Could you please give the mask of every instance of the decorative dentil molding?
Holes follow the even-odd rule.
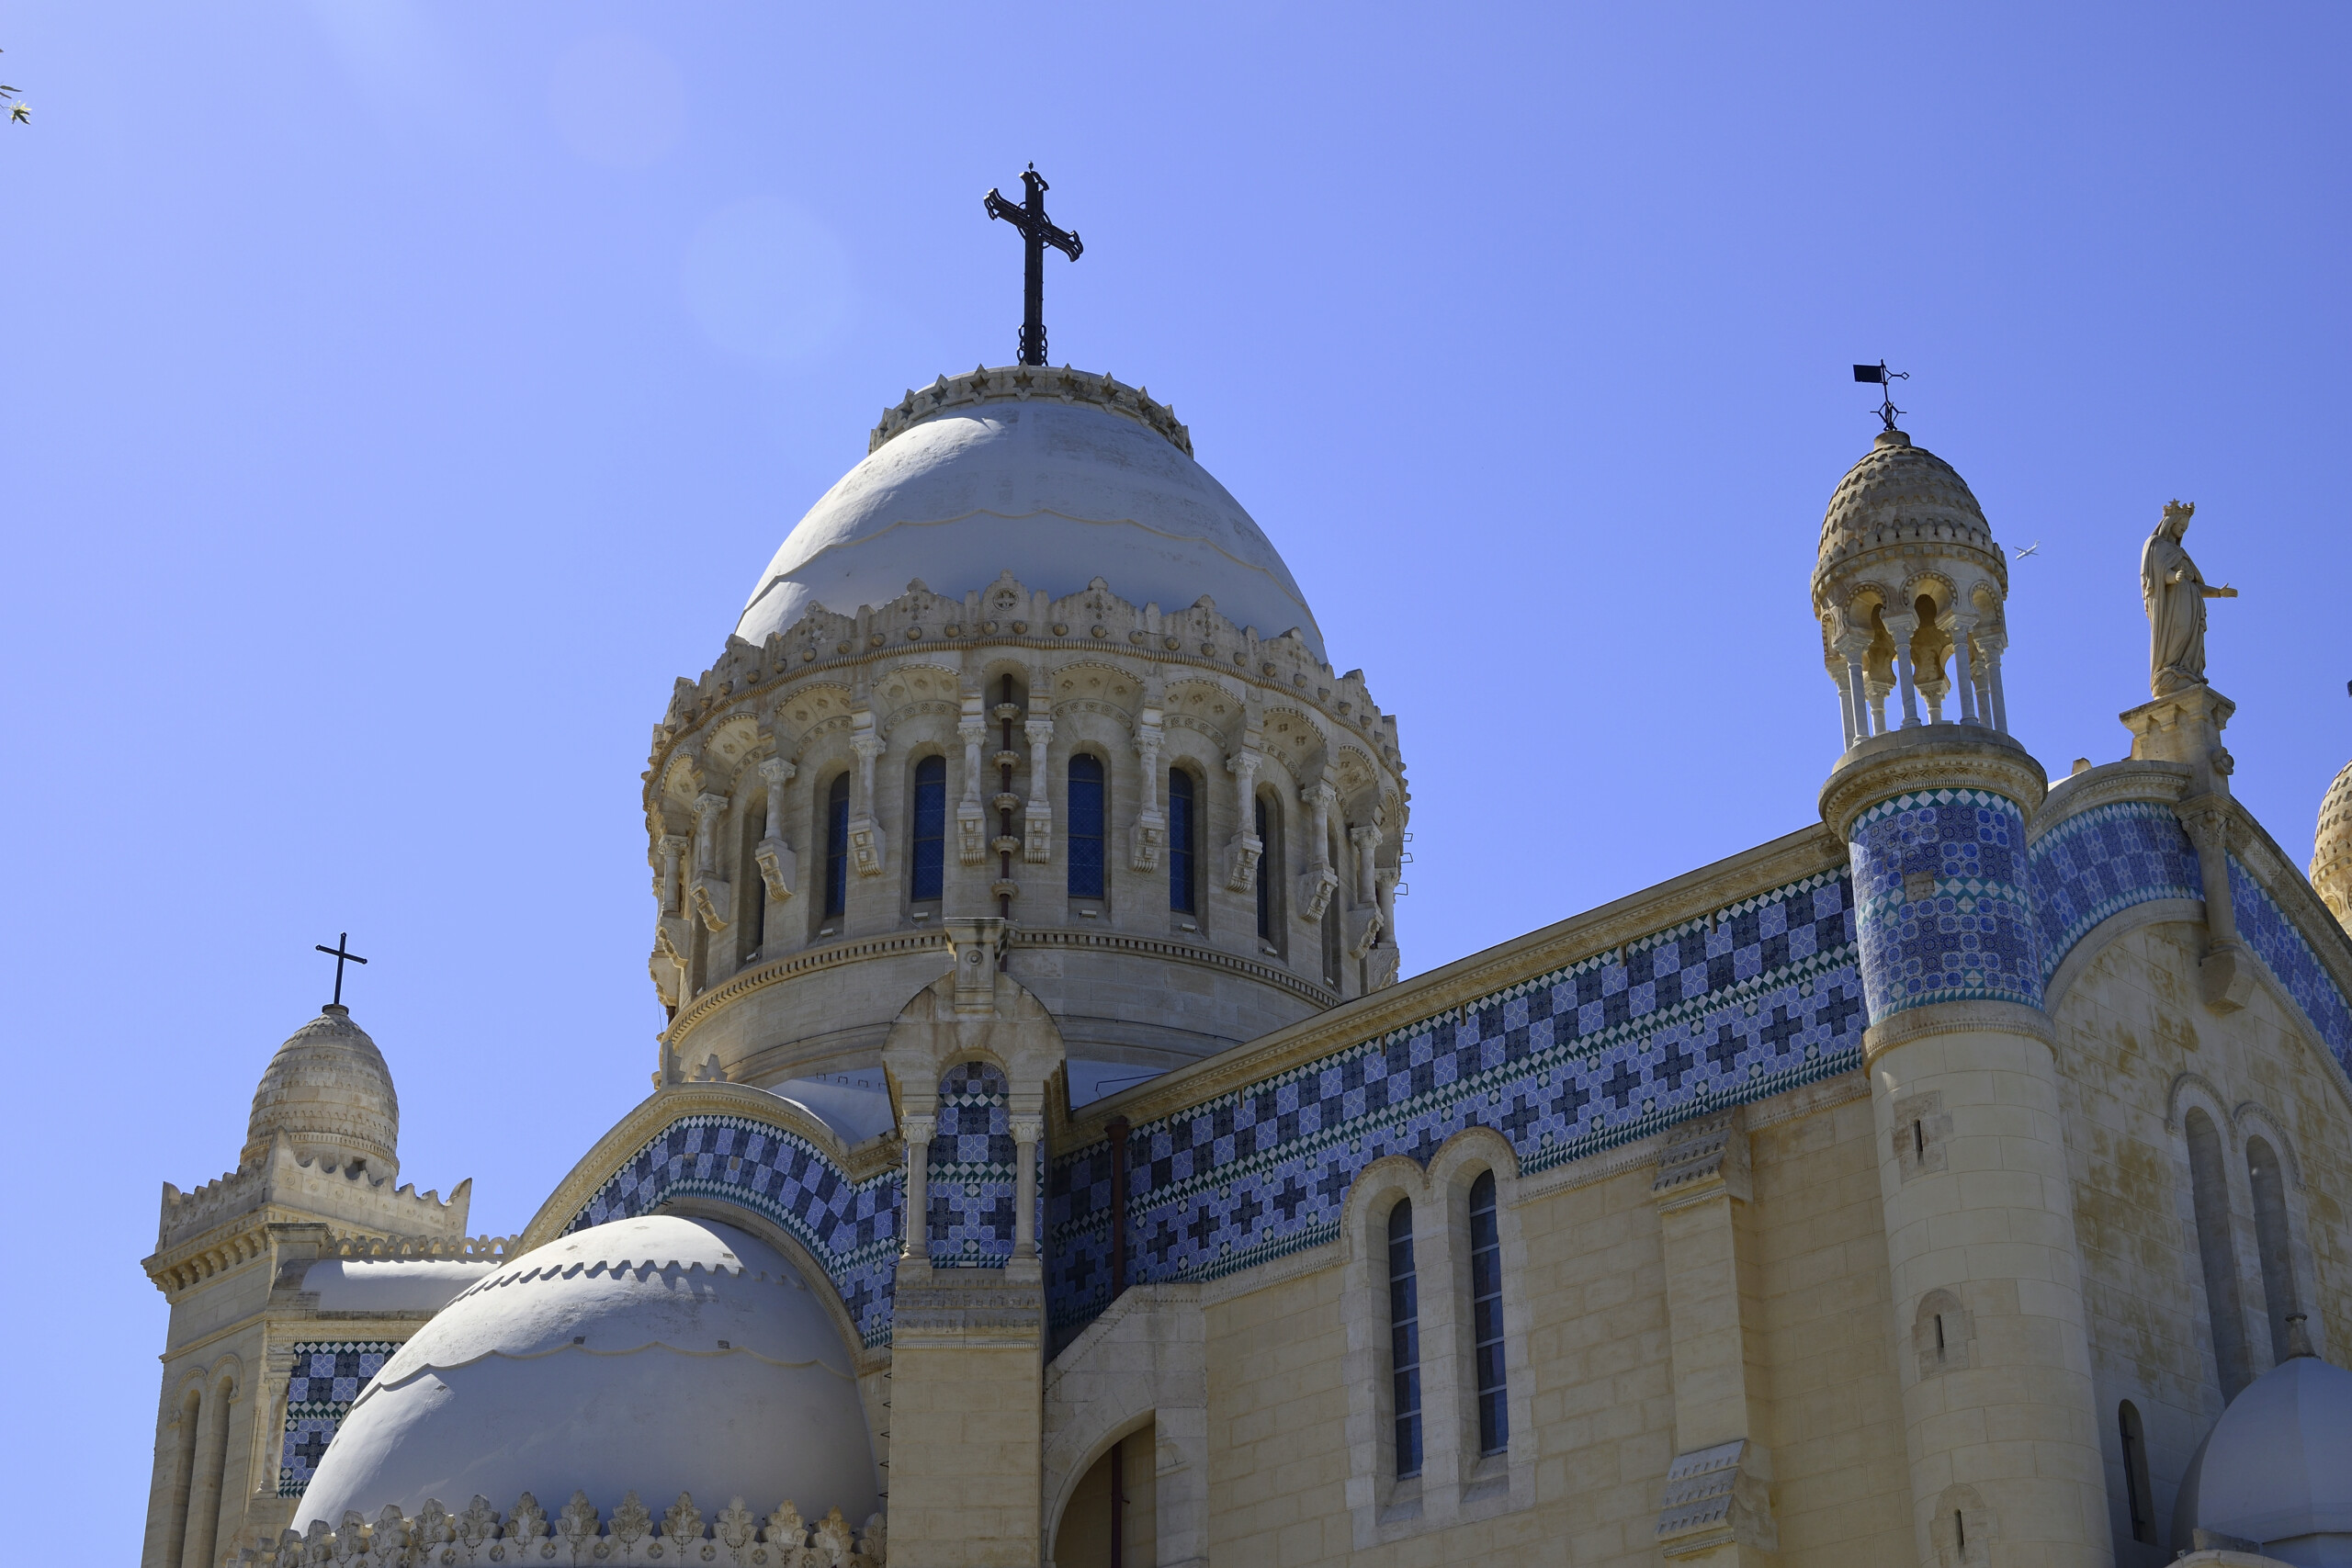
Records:
[[[1157,433],[1190,457],[1194,453],[1188,428],[1175,419],[1172,406],[1154,401],[1145,389],[1128,388],[1112,377],[1065,367],[1015,366],[991,368],[983,366],[956,378],[940,375],[929,388],[908,390],[899,403],[885,410],[869,437],[869,455],[905,431],[938,414],[1000,400],[1050,400],[1094,407],[1124,416]]]
[[[453,1514],[437,1499],[428,1499],[413,1520],[389,1504],[371,1520],[350,1509],[337,1524],[313,1518],[305,1531],[285,1529],[275,1546],[252,1545],[222,1558],[227,1568],[422,1568],[460,1564],[727,1563],[731,1568],[886,1568],[888,1529],[878,1512],[854,1531],[835,1506],[820,1519],[805,1519],[788,1499],[764,1517],[752,1513],[741,1496],[707,1518],[684,1491],[658,1518],[632,1489],[606,1520],[582,1490],[552,1518],[528,1491],[503,1517],[480,1495],[460,1513]]]

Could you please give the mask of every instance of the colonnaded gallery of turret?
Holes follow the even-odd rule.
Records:
[[[2326,789],[2308,875],[2232,795],[2231,701],[2205,681],[2206,581],[2184,543],[2192,508],[2152,502],[2143,561],[2150,690],[2121,692],[2110,760],[2052,772],[2007,733],[2006,553],[1961,474],[1888,423],[1829,492],[1805,602],[1790,561],[1789,636],[1819,637],[1824,784],[1780,838],[1408,980],[1399,980],[1408,732],[1322,634],[1272,541],[1195,458],[1193,433],[1141,389],[1024,359],[937,380],[885,409],[862,457],[786,536],[712,663],[659,714],[643,784],[651,981],[669,1014],[650,1095],[586,1148],[516,1237],[469,1236],[466,1184],[444,1201],[401,1167],[393,1075],[403,1053],[332,1005],[266,1057],[234,1170],[187,1191],[166,1185],[149,1277],[169,1300],[143,1562],[149,1566],[647,1563],[774,1568],[1301,1568],[1309,1564],[2075,1565],[2352,1563],[2352,767]]]

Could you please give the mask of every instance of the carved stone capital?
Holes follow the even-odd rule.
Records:
[[[863,761],[870,762],[887,752],[888,743],[884,737],[868,732],[854,735],[851,742],[854,752]]]
[[[910,1148],[919,1145],[927,1145],[936,1134],[936,1117],[932,1115],[908,1115],[901,1119],[902,1136]]]
[[[788,845],[779,838],[770,837],[760,841],[754,850],[754,858],[765,885],[768,897],[775,901],[787,900],[794,896],[797,857]]]
[[[1012,1134],[1018,1145],[1035,1145],[1042,1139],[1045,1122],[1043,1116],[1030,1116],[1015,1115],[1010,1119]]]
[[[1054,721],[1049,717],[1033,717],[1026,720],[1023,726],[1023,735],[1033,748],[1043,746],[1050,740],[1054,730]]]
[[[1328,866],[1316,866],[1298,876],[1296,889],[1296,917],[1302,923],[1314,924],[1320,921],[1339,882],[1337,872]]]
[[[759,776],[772,787],[788,783],[797,775],[797,764],[787,758],[770,757],[761,761],[757,766]]]
[[[1822,818],[1842,839],[1849,837],[1854,819],[1872,805],[1903,794],[1944,789],[1976,789],[1996,794],[2017,804],[2028,825],[2048,792],[2046,776],[2039,762],[2018,744],[2003,734],[1974,725],[1939,724],[1906,728],[1862,739],[1850,748],[1822,788],[1818,802]]]
[[[1257,835],[1244,831],[1228,842],[1229,869],[1227,883],[1229,891],[1246,894],[1254,892],[1258,865],[1263,851],[1263,842]]]

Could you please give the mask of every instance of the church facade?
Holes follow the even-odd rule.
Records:
[[[1107,377],[1024,364],[942,378],[885,412],[866,454],[786,539],[711,670],[676,684],[643,775],[655,986],[669,1014],[648,1097],[583,1154],[517,1237],[469,1236],[466,1200],[402,1186],[388,1057],[339,1006],[300,1029],[267,1064],[235,1171],[186,1194],[167,1185],[149,1276],[170,1300],[144,1563],[150,1566],[552,1562],[1175,1568],[1193,1563],[2087,1564],[2352,1563],[2352,766],[2329,789],[2308,876],[2230,794],[2229,702],[2203,681],[2204,597],[2175,508],[2149,543],[2152,697],[2122,713],[2129,755],[2055,779],[2007,732],[2005,555],[1961,476],[1891,426],[1834,489],[1811,587],[1843,743],[1803,830],[1402,982],[1396,900],[1411,853],[1403,739],[1360,670],[1340,673],[1275,547],[1196,460],[1173,410]]]

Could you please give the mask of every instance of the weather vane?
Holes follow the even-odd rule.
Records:
[[[340,1006],[340,996],[345,961],[365,965],[368,960],[347,952],[347,931],[338,935],[338,943],[333,949],[322,944],[315,944],[315,950],[336,958],[336,967],[334,996],[331,1005]]]
[[[1852,367],[1855,382],[1880,385],[1883,389],[1882,405],[1879,411],[1885,431],[1894,432],[1896,428],[1895,419],[1905,412],[1895,407],[1891,401],[1891,388],[1893,379],[1908,379],[1907,372],[1891,372],[1883,361],[1876,365],[1857,364]]]
[[[1033,162],[1023,175],[1026,199],[1017,206],[992,187],[987,194],[984,205],[989,217],[1012,223],[1024,239],[1024,321],[1020,334],[1018,364],[1042,367],[1046,364],[1046,334],[1042,317],[1043,256],[1047,243],[1064,252],[1074,263],[1083,252],[1079,234],[1054,227],[1046,215],[1044,197],[1050,186],[1035,171]]]

